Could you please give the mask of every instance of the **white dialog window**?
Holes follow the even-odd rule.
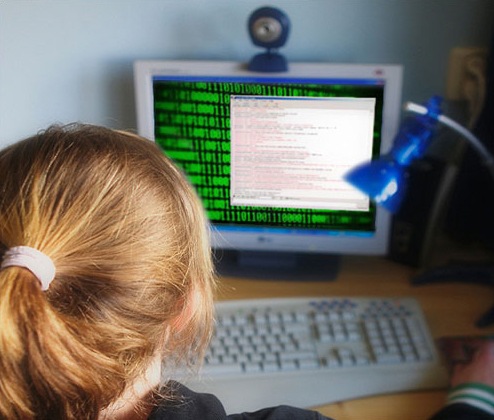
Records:
[[[371,159],[374,130],[374,120],[375,98],[332,98],[233,96],[231,99],[231,186],[230,197],[231,205],[368,211],[370,199],[345,181],[342,176],[355,165]]]

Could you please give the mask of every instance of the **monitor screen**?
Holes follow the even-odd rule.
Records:
[[[341,255],[346,254],[385,255],[388,247],[390,215],[373,204],[368,198],[344,181],[343,176],[349,169],[362,162],[375,158],[389,149],[399,122],[401,103],[402,67],[395,65],[292,63],[286,73],[260,73],[248,71],[243,63],[219,61],[137,61],[134,68],[138,126],[138,133],[155,141],[183,170],[201,198],[212,226],[212,243],[215,250],[240,252],[246,255],[256,255],[252,263],[257,266],[262,265],[259,255],[276,256],[274,260],[290,259],[295,255]]]

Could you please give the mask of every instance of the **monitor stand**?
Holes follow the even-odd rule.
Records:
[[[259,251],[247,251],[215,250],[214,255],[217,271],[220,276],[231,277],[242,277],[262,280],[311,281],[332,281],[336,279],[339,269],[339,256],[331,254],[307,253],[281,252]]]

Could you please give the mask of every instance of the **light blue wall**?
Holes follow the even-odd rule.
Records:
[[[135,128],[132,76],[132,62],[136,59],[165,58],[246,60],[259,51],[250,42],[246,28],[246,21],[251,12],[260,6],[271,5],[281,8],[289,15],[292,23],[292,32],[286,48],[281,51],[292,61],[313,61],[402,63],[405,67],[404,98],[422,102],[433,93],[443,93],[449,50],[455,46],[488,46],[494,19],[494,0],[279,0],[270,2],[253,0],[0,0],[0,147],[55,122],[81,121],[123,128]]]

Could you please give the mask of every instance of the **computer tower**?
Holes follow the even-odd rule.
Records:
[[[408,191],[400,210],[392,218],[389,253],[389,258],[400,263],[416,267],[426,267],[433,251],[435,242],[443,224],[457,172],[457,167],[435,157],[428,157],[412,163],[408,176]]]
[[[494,177],[484,166],[482,158],[471,147],[467,147],[459,169],[446,219],[446,230],[453,236],[464,241],[469,241],[482,244],[490,249],[494,249]],[[485,78],[485,94],[483,106],[479,115],[472,125],[471,130],[490,152],[494,155],[494,33],[493,35],[490,51],[488,55]]]

